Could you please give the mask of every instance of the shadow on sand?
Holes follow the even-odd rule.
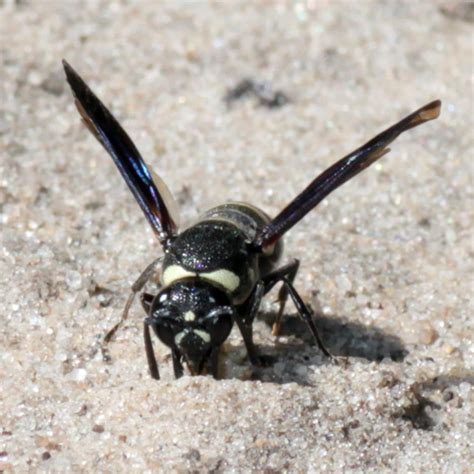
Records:
[[[380,361],[385,358],[398,362],[402,362],[408,353],[399,337],[372,326],[365,326],[359,323],[349,321],[345,318],[335,316],[329,317],[317,315],[314,320],[324,343],[330,353],[336,357],[347,358],[360,358],[369,361]],[[260,348],[264,354],[269,356],[271,363],[268,367],[255,370],[252,378],[259,380],[280,383],[294,382],[305,385],[310,383],[302,366],[314,365],[331,363],[327,358],[319,358],[319,352],[305,323],[296,315],[285,315],[282,321],[280,336],[292,337],[289,342],[277,342],[272,346],[268,345]],[[271,327],[276,315],[273,311],[259,314],[258,319]],[[281,370],[276,370],[278,362],[282,362],[285,367]]]

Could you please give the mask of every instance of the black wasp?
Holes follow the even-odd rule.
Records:
[[[441,101],[436,100],[415,111],[330,167],[316,178],[273,219],[256,207],[242,202],[230,202],[211,209],[204,213],[195,224],[178,233],[175,207],[171,194],[161,179],[152,173],[129,137],[113,116],[70,65],[63,61],[65,72],[75,97],[76,105],[87,127],[111,156],[156,234],[165,254],[151,263],[134,283],[121,320],[106,336],[105,343],[109,342],[127,316],[134,297],[157,272],[161,264],[160,290],[156,296],[146,293],[142,294],[141,301],[147,315],[144,321],[144,336],[146,353],[151,376],[159,380],[159,372],[151,341],[150,326],[162,342],[171,349],[175,376],[180,377],[183,373],[183,360],[193,376],[208,371],[217,378],[219,348],[229,335],[234,321],[241,332],[251,364],[258,365],[261,361],[252,338],[252,325],[264,295],[278,283],[283,283],[278,296],[280,306],[273,328],[273,333],[277,334],[288,294],[308,327],[318,347],[326,356],[331,357],[320,338],[310,312],[292,285],[300,263],[296,259],[285,265],[277,266],[283,250],[282,236],[331,192],[389,152],[387,146],[403,132],[440,116]]]

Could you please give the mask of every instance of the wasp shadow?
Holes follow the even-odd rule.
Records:
[[[379,328],[372,326],[366,326],[359,323],[350,321],[343,317],[317,315],[313,318],[324,344],[333,356],[362,358],[370,361],[380,361],[387,357],[396,362],[402,362],[409,353],[398,336],[388,333]],[[294,336],[309,344],[313,344],[312,336],[306,324],[296,315],[285,315],[282,319],[280,336]],[[262,314],[258,317],[271,327],[276,315],[272,312]]]
[[[280,336],[289,338],[284,342],[280,340],[271,346],[267,345],[261,348],[269,361],[268,367],[255,370],[251,377],[263,382],[282,383],[296,382],[301,385],[311,385],[308,367],[327,364],[332,362],[320,354],[305,323],[296,315],[285,315],[281,322]],[[382,361],[385,357],[397,362],[402,362],[408,353],[400,338],[375,327],[365,326],[359,323],[352,322],[343,317],[328,317],[321,315],[315,315],[314,320],[324,344],[331,354],[336,357],[365,359],[369,361]],[[259,313],[258,320],[271,327],[276,317],[276,312]]]

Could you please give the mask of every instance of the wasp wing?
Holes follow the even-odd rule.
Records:
[[[173,214],[174,204],[170,192],[161,180],[158,185],[153,181],[152,173],[144,161],[139,152],[130,138],[118,122],[77,73],[64,59],[63,64],[67,79],[75,97],[75,102],[78,110],[89,131],[93,134],[111,156],[162,244],[177,232],[177,219]]]
[[[425,122],[435,119],[440,115],[441,101],[436,100],[420,108],[375,137],[359,148],[337,162],[317,177],[269,223],[256,235],[252,245],[257,251],[261,251],[276,242],[286,232],[300,220],[329,194],[341,185],[359,173],[391,150],[386,147],[402,133]]]

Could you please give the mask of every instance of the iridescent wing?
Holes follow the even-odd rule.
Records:
[[[257,234],[252,245],[257,251],[261,251],[276,242],[285,233],[300,220],[329,194],[341,185],[355,176],[391,150],[386,147],[402,133],[425,122],[435,119],[440,115],[441,101],[436,100],[420,108],[375,137],[359,148],[337,162],[317,177],[269,223]]]
[[[76,106],[86,126],[111,156],[160,241],[165,246],[171,237],[177,233],[177,218],[173,213],[176,206],[168,189],[160,178],[158,183],[153,180],[152,173],[144,161],[131,139],[110,112],[69,64],[63,60],[63,64],[67,79],[75,97]]]

